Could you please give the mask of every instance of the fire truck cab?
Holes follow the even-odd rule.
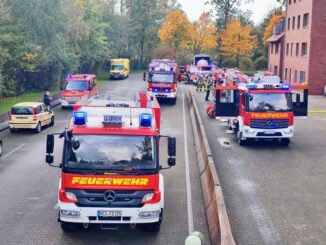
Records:
[[[61,107],[64,108],[72,108],[77,101],[81,99],[89,98],[97,94],[97,92],[96,75],[92,74],[77,74],[73,75],[68,75],[64,82],[63,86],[61,88]]]
[[[165,59],[163,60],[153,60],[149,66],[148,73],[148,82],[147,93],[150,97],[155,95],[158,99],[164,99],[169,101],[173,104],[175,104],[177,100],[178,73],[178,64],[173,60]],[[146,81],[146,74],[144,74],[144,81]]]
[[[160,107],[155,98],[148,97],[145,93],[141,93],[134,101],[113,100],[106,96],[96,96],[86,101],[80,101],[74,107],[74,111],[67,130],[58,134],[51,134],[47,135],[46,162],[53,167],[54,135],[64,139],[62,161],[59,166],[62,170],[59,185],[58,198],[59,220],[64,231],[74,230],[80,226],[86,228],[90,225],[97,224],[103,229],[117,229],[119,225],[128,224],[133,228],[138,224],[143,224],[145,229],[152,231],[159,231],[163,216],[164,202],[164,179],[159,170],[170,168],[175,165],[176,147],[175,138],[160,135]],[[160,149],[159,144],[162,137],[167,138],[168,152],[168,167],[164,168],[160,163],[159,153]]]
[[[284,84],[279,82],[270,84],[263,82],[264,78],[260,82],[255,83],[224,85],[216,84],[216,101],[215,110],[217,118],[221,118],[228,119],[230,129],[236,134],[237,141],[240,145],[244,145],[249,139],[276,139],[284,145],[288,145],[294,133],[294,117],[307,117],[308,105],[308,91],[307,86]]]

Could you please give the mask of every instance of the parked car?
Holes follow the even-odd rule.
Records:
[[[23,103],[19,103],[15,105],[11,108],[10,119],[9,118],[10,131],[13,133],[20,129],[31,129],[38,133],[41,132],[42,127],[47,125],[52,126],[54,125],[54,113],[50,110],[48,108],[44,103],[38,102],[25,102]]]

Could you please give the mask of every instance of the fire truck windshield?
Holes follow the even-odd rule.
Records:
[[[156,167],[154,156],[154,138],[151,136],[131,136],[109,135],[74,135],[74,140],[80,142],[78,147],[66,147],[65,167],[70,170],[93,170],[116,171],[116,172],[123,171],[127,169],[144,170],[154,170]]]
[[[173,83],[174,81],[174,77],[173,73],[153,73],[151,76],[150,80],[153,82],[162,83]]]
[[[115,70],[120,71],[124,69],[123,65],[112,65],[111,68],[111,70]]]
[[[87,82],[85,81],[69,81],[71,82],[66,82],[65,85],[64,90],[69,91],[83,91],[87,90]]]
[[[280,93],[256,93],[254,94],[249,94],[249,111],[256,111],[254,112],[261,111],[291,111],[292,109],[291,95],[290,94]]]

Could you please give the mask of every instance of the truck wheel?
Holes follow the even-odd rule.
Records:
[[[41,131],[41,125],[39,121],[35,129],[36,134],[37,133],[40,133]]]
[[[174,105],[176,104],[177,98],[178,97],[171,99],[171,104]]]
[[[145,231],[154,232],[158,232],[160,231],[160,227],[163,220],[163,209],[162,209],[160,214],[159,221],[154,223],[148,223],[144,225],[144,229]]]
[[[51,121],[49,125],[50,126],[52,126],[50,127],[54,126],[54,116],[51,117]]]
[[[281,145],[286,146],[288,146],[290,142],[290,139],[288,138],[282,138],[281,141]]]
[[[246,140],[242,140],[242,132],[237,132],[237,140],[239,144],[239,145],[244,146],[246,144]]]
[[[0,140],[0,158],[3,152],[2,142]]]
[[[12,133],[16,133],[17,131],[18,130],[14,128],[10,128],[10,132]]]
[[[77,224],[75,223],[66,222],[60,221],[61,225],[61,229],[65,232],[69,232],[76,231],[77,229]]]

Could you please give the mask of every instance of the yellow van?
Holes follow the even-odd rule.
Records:
[[[110,80],[111,79],[123,79],[128,78],[130,70],[130,68],[129,59],[111,59]]]
[[[52,126],[54,125],[54,113],[48,109],[46,105],[40,102],[26,102],[20,103],[13,105],[10,112],[10,117],[9,121],[10,131],[13,133],[20,129],[31,129],[38,133],[41,132],[42,127],[47,125]]]

